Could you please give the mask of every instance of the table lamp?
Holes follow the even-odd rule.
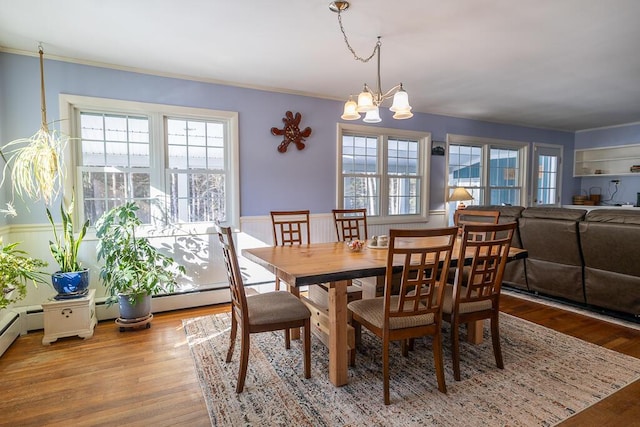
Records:
[[[466,207],[463,201],[473,200],[473,197],[465,188],[459,187],[454,189],[453,194],[452,192],[448,199],[450,201],[456,201],[460,202],[457,207],[457,209],[465,209]]]

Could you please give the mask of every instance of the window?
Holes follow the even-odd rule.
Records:
[[[338,183],[339,207],[348,209],[357,208],[366,208],[369,217],[390,218],[394,221],[413,220],[427,217],[428,198],[427,193],[427,184],[429,151],[425,149],[429,141],[429,134],[371,127],[340,124],[338,134],[338,164],[339,178]]]
[[[68,155],[76,160],[76,168],[67,185],[83,189],[76,194],[84,209],[80,214],[92,224],[106,211],[126,201],[135,201],[140,208],[139,215],[144,224],[165,225],[190,224],[218,220],[224,223],[239,224],[238,191],[237,114],[228,112],[62,95],[61,103],[68,108],[78,141],[76,151]]]
[[[448,179],[449,193],[455,187],[463,187],[471,193],[474,199],[465,204],[469,205],[524,205],[525,183],[525,177],[524,168],[527,148],[527,144],[507,141],[449,135],[448,140]],[[450,216],[456,208],[456,202],[449,202]]]

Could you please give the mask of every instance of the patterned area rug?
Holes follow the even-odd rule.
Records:
[[[384,406],[382,392],[381,343],[363,328],[362,350],[357,353],[356,368],[349,368],[349,384],[336,389],[328,380],[328,352],[325,346],[312,335],[312,379],[305,380],[303,376],[301,341],[293,341],[291,350],[285,350],[282,332],[253,334],[245,391],[238,395],[235,391],[239,361],[239,341],[232,362],[227,364],[224,360],[228,346],[230,318],[229,313],[182,320],[213,425],[250,426],[290,425],[295,426],[499,426],[551,426],[590,406],[640,377],[640,360],[605,349],[508,315],[501,313],[501,335],[505,370],[497,369],[488,336],[481,345],[461,344],[462,381],[456,383],[452,374],[448,330],[444,340],[447,395],[437,392],[430,338],[420,340],[407,358],[402,357],[398,344],[391,347],[391,405]]]

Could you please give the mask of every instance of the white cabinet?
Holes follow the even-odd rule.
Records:
[[[640,165],[640,144],[625,145],[590,149],[576,149],[574,153],[574,177],[597,176],[615,176],[637,174],[640,176],[640,171],[636,172],[631,172],[631,167],[635,165]]]
[[[90,338],[93,334],[94,328],[97,322],[95,308],[95,289],[91,289],[87,296],[81,298],[62,300],[52,300],[42,304],[44,315],[44,336],[42,342],[44,344],[49,344],[55,341],[59,338],[73,336],[78,336],[82,338]]]

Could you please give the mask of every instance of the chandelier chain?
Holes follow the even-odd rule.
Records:
[[[378,41],[375,46],[371,55],[366,58],[361,57],[357,55],[357,54],[350,44],[347,37],[345,30],[342,23],[341,13],[339,10],[338,15],[338,20],[341,32],[342,32],[345,43],[349,50],[352,54],[355,59],[364,63],[368,62],[373,58],[380,47],[381,42],[380,41],[380,37],[378,37]]]

